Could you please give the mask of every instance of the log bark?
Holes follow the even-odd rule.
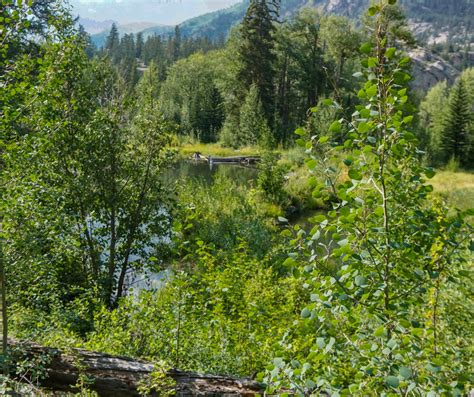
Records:
[[[150,375],[154,367],[152,363],[140,360],[77,349],[72,349],[66,352],[32,343],[21,343],[11,340],[10,345],[14,351],[18,349],[32,359],[46,357],[45,369],[47,376],[40,382],[40,386],[48,390],[62,392],[72,392],[80,375],[94,379],[87,389],[95,391],[101,396],[119,397],[140,396],[137,390],[140,381]],[[230,397],[249,397],[263,394],[264,389],[263,385],[250,379],[239,379],[225,376],[205,375],[175,370],[171,370],[167,373],[176,383],[176,396],[181,397],[201,396]],[[160,392],[154,392],[151,396],[159,396]],[[17,378],[21,381],[25,379]]]

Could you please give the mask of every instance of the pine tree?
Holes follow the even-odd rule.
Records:
[[[141,32],[137,34],[136,39],[136,45],[135,50],[136,48],[136,55],[135,53],[136,58],[141,59],[142,57],[142,52],[144,44],[143,36],[142,32]]]
[[[172,42],[172,57],[173,61],[177,61],[181,56],[182,39],[181,35],[181,31],[178,25],[177,27],[176,25],[174,35]]]
[[[239,54],[243,66],[240,72],[240,78],[249,88],[253,83],[257,87],[264,112],[268,125],[273,126],[275,65],[276,59],[274,48],[275,43],[273,35],[275,30],[274,22],[278,16],[278,2],[265,0],[250,0],[249,7],[242,23],[242,43],[239,49]]]
[[[452,158],[458,161],[463,167],[473,167],[473,159],[470,158],[470,142],[472,134],[472,115],[470,105],[469,96],[462,79],[459,79],[453,88],[451,94],[448,112],[444,124],[442,144],[446,161]]]
[[[238,146],[261,144],[266,147],[272,146],[271,144],[270,131],[267,123],[257,87],[256,85],[252,85],[241,109],[240,118],[240,128],[237,137],[237,142]]]
[[[119,55],[120,44],[120,40],[119,36],[118,29],[115,23],[113,23],[109,34],[106,40],[105,47],[105,49],[111,60],[114,62],[118,61],[120,54]]]

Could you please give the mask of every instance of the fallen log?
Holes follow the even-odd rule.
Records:
[[[211,164],[234,164],[249,165],[253,165],[261,162],[261,157],[257,156],[237,156],[223,157],[203,156],[200,152],[196,152],[192,155],[191,159],[195,161],[203,161],[207,162]]]
[[[119,397],[140,396],[138,389],[139,385],[150,376],[155,369],[153,364],[145,361],[95,352],[79,349],[72,349],[66,352],[32,343],[20,343],[13,340],[10,344],[12,351],[13,365],[19,353],[24,358],[40,361],[44,367],[45,377],[39,381],[41,387],[56,392],[77,392],[76,386],[81,377],[89,379],[88,389],[96,392],[101,396]],[[182,397],[195,396],[249,397],[264,393],[264,385],[250,379],[239,379],[225,376],[205,375],[181,371],[173,369],[166,372],[166,377],[170,380],[176,392],[176,396]],[[155,390],[146,395],[159,396],[165,394]],[[28,380],[23,376],[17,376],[17,380],[22,381]]]

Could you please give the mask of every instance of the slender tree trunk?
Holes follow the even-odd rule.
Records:
[[[140,224],[140,215],[141,211],[142,211],[148,188],[148,183],[151,169],[152,155],[154,152],[152,149],[150,157],[148,161],[142,186],[136,209],[132,217],[128,233],[128,237],[126,243],[125,252],[125,256],[122,264],[117,287],[117,292],[115,300],[115,304],[123,296],[125,277],[128,269],[130,256],[133,243],[134,242],[137,230]]]
[[[0,238],[0,282],[1,304],[1,308],[2,314],[1,318],[2,322],[2,356],[5,358],[7,354],[8,344],[8,317],[7,308],[6,291],[6,287],[5,264],[3,254],[3,243],[1,235]],[[7,360],[3,360],[3,374],[8,377],[9,371],[8,364]],[[0,222],[0,233],[3,233],[2,225]]]
[[[107,295],[108,301],[107,303],[111,305],[113,300],[113,293],[114,281],[116,266],[116,255],[117,233],[116,204],[117,197],[116,174],[116,161],[114,156],[112,153],[112,164],[111,169],[112,173],[111,178],[111,185],[110,212],[110,232],[111,232],[109,248],[108,275],[108,288]]]

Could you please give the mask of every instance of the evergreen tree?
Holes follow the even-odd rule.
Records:
[[[119,58],[120,40],[119,36],[118,29],[115,23],[113,23],[105,44],[105,49],[110,58],[113,62],[116,62]]]
[[[135,48],[136,52],[135,57],[141,59],[142,57],[142,52],[144,44],[143,36],[142,32],[141,32],[137,34],[136,39],[136,44]]]
[[[241,109],[240,120],[240,128],[237,137],[237,146],[251,145],[260,144],[265,147],[272,146],[270,135],[270,131],[266,120],[263,107],[260,98],[256,84],[252,85]]]
[[[426,96],[421,103],[418,117],[421,131],[418,133],[421,145],[427,152],[429,160],[433,165],[441,165],[444,161],[444,152],[442,143],[444,132],[444,121],[449,108],[449,89],[446,81],[442,81],[430,89]]]
[[[268,125],[273,126],[275,65],[276,57],[274,50],[275,43],[273,35],[275,30],[274,23],[278,15],[278,2],[265,0],[251,0],[246,14],[242,23],[242,42],[239,49],[239,54],[242,64],[239,77],[246,83],[248,88],[254,83],[258,89],[264,112]]]
[[[174,37],[172,41],[172,60],[176,62],[179,58],[180,60],[182,43],[181,32],[179,26],[175,27]]]
[[[472,134],[472,115],[470,105],[469,96],[463,80],[459,79],[452,90],[449,105],[449,109],[444,124],[442,142],[442,146],[444,150],[445,160],[453,158],[459,161],[461,165],[469,168],[474,165],[474,161],[470,157],[470,142]]]
[[[89,59],[92,59],[95,54],[97,49],[93,42],[92,44],[90,33],[89,35],[84,29],[83,25],[79,25],[78,34],[79,37],[84,41],[85,45],[85,50],[87,55]]]

